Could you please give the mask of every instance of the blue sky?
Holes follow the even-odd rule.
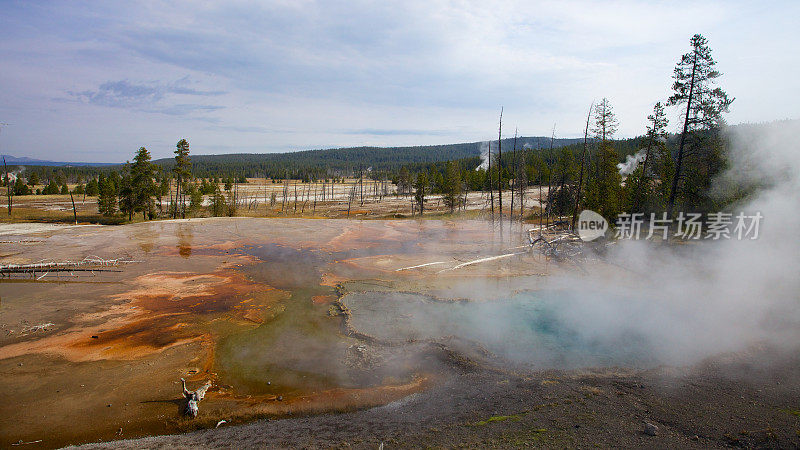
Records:
[[[797,118],[800,31],[795,22],[800,15],[800,2],[562,1],[547,2],[435,1],[286,1],[162,2],[0,1],[0,122],[11,123],[0,132],[0,153],[58,160],[115,162],[127,160],[139,146],[146,146],[155,157],[170,156],[178,139],[188,137],[193,153],[271,152],[358,145],[414,145],[494,139],[500,106],[505,107],[504,128],[508,134],[518,127],[522,135],[549,135],[555,123],[557,137],[580,136],[588,107],[593,100],[608,97],[620,120],[619,137],[641,134],[653,103],[668,98],[673,65],[688,48],[689,36],[698,32],[707,36],[722,73],[721,85],[736,99],[727,118],[732,123]],[[677,111],[672,110],[670,129],[678,129]]]

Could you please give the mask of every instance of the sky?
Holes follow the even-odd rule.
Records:
[[[689,48],[689,37],[698,32],[707,38],[722,75],[719,83],[735,100],[727,117],[728,123],[759,122],[798,117],[800,53],[799,1],[432,1],[172,1],[0,1],[0,123],[0,153],[61,161],[123,162],[145,145],[155,158],[172,156],[177,141],[187,137],[193,154],[262,153],[364,145],[391,146],[483,141],[496,138],[500,107],[504,107],[504,135],[546,136],[581,137],[589,104],[606,96],[621,122],[617,138],[641,135],[654,103],[669,98],[674,65]],[[670,109],[670,131],[679,129],[679,110]]]

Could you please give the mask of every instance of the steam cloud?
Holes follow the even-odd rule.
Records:
[[[635,154],[626,156],[625,162],[617,164],[620,175],[625,176],[629,175],[638,168],[639,163],[643,161],[646,155],[646,150],[642,149]]]
[[[482,169],[487,171],[489,162],[489,154],[491,147],[491,141],[483,141],[480,146],[480,150],[481,164],[475,169],[478,170]]]
[[[8,174],[9,182],[12,183],[16,182],[17,178],[22,175],[22,174],[25,170],[25,166],[21,166],[23,167],[20,167],[16,170],[8,172]],[[5,174],[2,175],[5,176]]]
[[[552,367],[630,364],[637,366],[690,364],[711,356],[754,348],[764,344],[786,350],[800,345],[800,241],[797,236],[800,225],[800,151],[795,137],[800,134],[800,121],[767,126],[738,126],[726,132],[732,148],[731,169],[714,180],[715,187],[759,185],[757,194],[728,212],[763,215],[758,238],[710,240],[691,245],[665,246],[648,241],[623,240],[609,248],[608,263],[589,268],[589,274],[575,272],[529,282],[529,289],[514,293],[510,289],[485,286],[485,296],[498,300],[456,307],[451,315],[438,315],[425,310],[407,324],[414,332],[451,334],[481,342],[496,353],[514,360]],[[523,337],[532,330],[540,336],[530,339]],[[457,298],[461,292],[454,290],[444,295]],[[471,297],[481,288],[470,285]]]
[[[764,184],[763,180],[777,180],[734,210],[752,214],[758,211],[763,215],[758,240],[725,239],[705,242],[688,249],[671,249],[640,241],[622,241],[611,253],[610,260],[633,270],[623,281],[601,276],[572,276],[551,280],[553,286],[573,293],[567,307],[558,309],[559,319],[588,342],[633,345],[661,363],[690,363],[714,354],[741,350],[749,346],[764,343],[783,347],[800,343],[800,279],[799,275],[800,245],[797,235],[800,224],[800,153],[796,138],[800,130],[800,123],[794,121],[767,127],[737,127],[728,132],[732,150],[732,168],[715,182],[719,186],[734,183],[749,185]]]

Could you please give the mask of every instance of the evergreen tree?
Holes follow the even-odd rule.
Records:
[[[666,146],[668,120],[661,102],[657,102],[654,106],[653,113],[648,118],[647,131],[643,143],[645,147],[645,154],[642,163],[626,180],[626,188],[628,192],[629,212],[644,212],[654,208],[658,202],[653,197],[653,187],[651,181],[651,173],[660,173],[652,168],[665,164],[662,158],[667,155]],[[662,183],[667,180],[662,179]]]
[[[30,187],[25,183],[21,177],[18,177],[13,185],[13,196],[29,195],[33,194]]]
[[[130,162],[126,163],[124,171],[117,185],[119,202],[118,200],[119,211],[128,216],[129,221],[133,219],[133,215],[135,208],[135,195],[130,175]]]
[[[191,174],[191,163],[189,155],[189,144],[186,139],[182,139],[177,143],[175,153],[175,164],[173,168],[176,178],[176,200],[180,208],[176,208],[173,215],[175,219],[179,212],[185,217],[184,204],[181,189],[182,191],[183,183]]]
[[[564,215],[569,214],[570,208],[573,204],[575,194],[571,188],[576,180],[577,165],[573,153],[567,149],[562,149],[556,162],[553,171],[552,180],[554,184],[550,187],[555,190],[548,198],[552,205],[549,205],[550,212],[556,215]]]
[[[151,157],[149,152],[145,147],[141,147],[137,152],[130,167],[130,181],[133,199],[133,212],[141,212],[145,220],[153,215],[153,196],[157,194],[156,186],[154,182],[154,174],[155,168],[151,162]]]
[[[98,204],[99,212],[104,216],[111,217],[116,213],[117,207],[117,199],[116,188],[110,178],[106,178],[101,174],[98,180]]]
[[[227,215],[228,207],[226,200],[224,196],[217,185],[211,200],[211,205],[212,215],[218,217]]]
[[[603,98],[595,107],[595,124],[591,131],[596,135],[594,136],[602,141],[610,140],[616,132],[618,128],[618,122],[611,106],[607,98]]]
[[[66,177],[63,171],[64,170],[59,169],[56,173],[55,180],[54,180],[58,186],[66,184]]]
[[[411,188],[411,179],[408,168],[406,166],[402,166],[399,173],[396,182],[398,194],[405,194],[410,192]]]
[[[203,194],[199,188],[193,183],[189,183],[187,186],[187,191],[189,195],[190,200],[189,209],[192,215],[196,214],[200,209],[202,205],[203,201]]]
[[[97,196],[99,192],[99,184],[97,180],[98,179],[91,178],[87,183],[85,189],[85,194],[88,196]]]
[[[622,180],[617,167],[618,159],[618,154],[609,140],[600,144],[594,165],[595,175],[589,181],[586,193],[586,207],[597,212],[613,222],[621,211],[621,184]]]
[[[461,174],[458,164],[454,161],[448,161],[446,168],[446,177],[444,177],[443,195],[444,204],[449,208],[451,213],[452,213],[459,204],[461,199],[462,186],[461,185]]]
[[[611,140],[618,127],[618,123],[608,100],[604,98],[595,108],[595,124],[592,130],[600,141],[596,159],[593,165],[594,175],[588,182],[586,194],[586,207],[595,211],[613,222],[621,210],[621,178],[617,166],[619,157]]]
[[[690,39],[691,51],[683,55],[674,70],[673,94],[668,101],[667,106],[686,105],[683,128],[681,135],[674,175],[672,180],[667,209],[670,218],[677,198],[680,180],[683,176],[683,166],[686,150],[687,136],[699,130],[706,130],[716,127],[722,120],[722,113],[727,112],[734,99],[728,98],[727,93],[718,87],[713,87],[716,81],[722,74],[715,69],[716,62],[711,55],[711,49],[707,46],[707,41],[701,34],[696,34]],[[689,190],[696,190],[697,186],[689,186]]]
[[[37,171],[36,173],[35,171],[30,174],[30,175],[27,181],[28,185],[32,187],[34,187],[39,184],[40,184],[40,178]]]
[[[424,214],[424,208],[425,198],[428,188],[428,179],[426,174],[424,171],[420,171],[417,175],[415,184],[414,185],[414,199],[419,208],[419,213],[420,215]]]
[[[55,181],[50,181],[50,183],[42,190],[42,194],[47,195],[54,195],[59,194],[59,188]]]

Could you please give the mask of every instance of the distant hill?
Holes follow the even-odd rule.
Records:
[[[414,171],[432,164],[453,160],[475,160],[467,165],[478,166],[480,157],[489,142],[470,142],[453,144],[398,147],[357,147],[309,150],[293,152],[255,154],[251,153],[208,155],[191,154],[192,174],[199,177],[218,176],[226,174],[251,177],[267,176],[273,178],[314,176],[318,178],[351,175],[363,169],[378,172],[395,172],[405,165]],[[56,167],[72,167],[70,173],[92,174],[100,170],[119,169],[123,164],[98,163],[61,162],[5,155],[7,164],[18,166],[40,167],[43,172],[51,172]],[[550,137],[518,137],[516,144],[517,148],[545,149],[551,146]],[[580,143],[583,139],[555,139],[552,147],[557,148]],[[174,158],[165,158],[152,161],[168,171],[174,164]],[[513,151],[514,138],[502,139],[504,155]],[[492,151],[496,153],[497,141],[490,141]]]
[[[113,163],[98,163],[76,162],[62,162],[37,159],[25,157],[17,157],[10,155],[0,155],[0,162],[2,162],[2,158],[5,158],[6,164],[11,165],[24,165],[47,166],[106,166],[117,165]]]
[[[258,176],[282,177],[300,172],[321,174],[325,172],[347,174],[356,172],[360,169],[379,171],[394,171],[403,166],[417,166],[452,160],[479,157],[485,142],[472,142],[455,144],[402,147],[356,147],[300,151],[287,153],[251,154],[191,155],[193,173],[197,176],[205,176],[209,174],[230,173]],[[550,148],[550,137],[518,137],[517,148]],[[583,139],[554,139],[553,147],[560,147],[581,142]],[[171,157],[153,161],[166,168],[172,167],[174,161]],[[503,150],[511,152],[514,138],[502,139]],[[491,148],[495,151],[497,143],[493,140]]]

